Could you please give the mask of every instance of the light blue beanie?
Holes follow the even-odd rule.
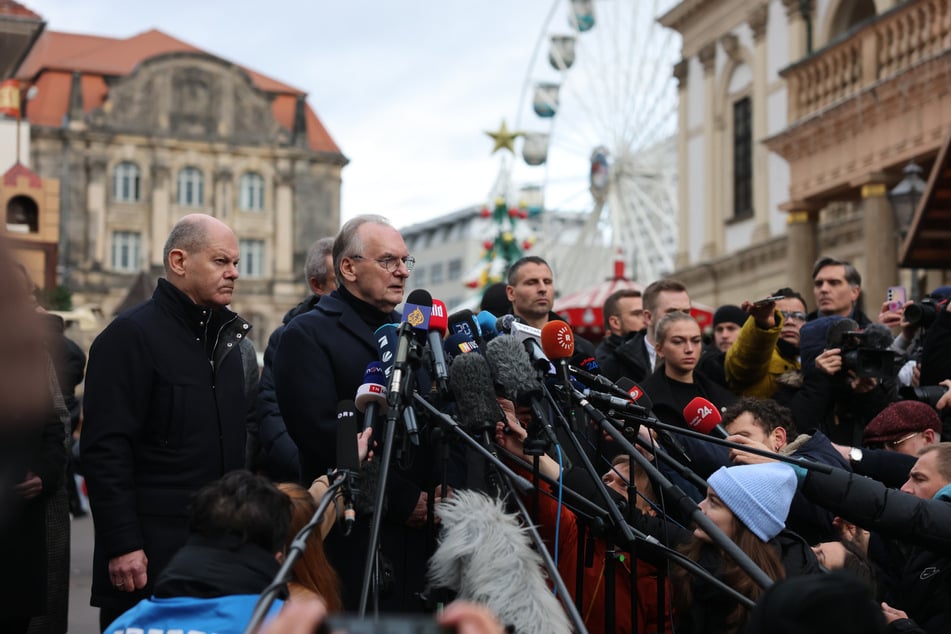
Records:
[[[709,486],[744,525],[761,540],[768,541],[780,533],[783,529],[797,485],[796,473],[791,466],[778,462],[771,462],[758,464],[721,467],[708,478]]]

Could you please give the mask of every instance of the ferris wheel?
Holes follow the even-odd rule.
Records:
[[[531,209],[546,211],[537,215],[534,229],[539,242],[532,250],[557,261],[559,290],[566,294],[602,280],[619,252],[628,266],[628,277],[646,284],[673,270],[677,236],[677,87],[672,72],[680,54],[680,35],[655,21],[677,0],[556,0],[543,24],[523,84],[516,127],[522,133],[521,158],[512,163],[509,184]],[[570,230],[563,222],[566,212],[576,212]]]

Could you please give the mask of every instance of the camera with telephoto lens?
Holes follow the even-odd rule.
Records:
[[[909,324],[918,326],[922,328],[928,328],[934,323],[940,311],[944,310],[948,302],[948,298],[938,295],[928,295],[918,302],[907,305],[902,316]]]
[[[944,394],[948,391],[948,387],[941,385],[930,385],[917,387],[911,386],[903,387],[899,389],[899,394],[903,399],[919,401],[927,404],[934,408],[937,408],[937,403]]]
[[[840,346],[844,370],[852,370],[857,376],[881,379],[895,377],[895,353],[887,348],[881,347],[880,342],[874,334],[866,331],[849,331],[842,334]]]

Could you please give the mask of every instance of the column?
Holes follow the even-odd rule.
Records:
[[[674,66],[673,73],[678,82],[678,129],[677,140],[678,206],[677,215],[678,237],[675,265],[676,269],[684,269],[689,263],[689,235],[687,229],[689,225],[689,201],[687,185],[688,177],[688,158],[687,154],[688,118],[687,83],[689,67],[689,60],[683,58]]]
[[[87,157],[86,162],[87,177],[86,192],[87,230],[87,243],[89,250],[87,255],[91,260],[92,269],[96,270],[101,268],[106,259],[106,246],[107,242],[106,229],[106,177],[107,157],[95,155]]]
[[[812,278],[812,269],[818,257],[818,237],[817,230],[819,206],[803,201],[791,201],[780,206],[781,209],[787,212],[787,277],[789,286],[807,298],[811,298]]]
[[[815,14],[815,0],[809,0],[808,15],[804,15],[802,11],[802,0],[782,0],[786,11],[789,28],[788,29],[789,63],[794,63],[804,58],[809,53],[810,23],[806,20],[812,20],[811,16]]]
[[[151,165],[151,224],[150,229],[151,237],[149,244],[148,262],[151,267],[164,267],[163,255],[164,245],[171,228],[170,218],[169,220],[171,195],[170,188],[170,168],[165,162],[156,162]]]
[[[754,227],[752,237],[754,243],[762,242],[768,239],[770,234],[769,221],[769,153],[762,141],[768,136],[768,91],[766,35],[769,3],[762,3],[754,8],[749,14],[748,23],[752,31],[754,42],[752,99],[753,175],[753,193]]]
[[[704,74],[704,113],[703,130],[705,147],[704,184],[704,229],[705,239],[701,249],[701,259],[712,259],[717,253],[718,236],[722,233],[722,222],[721,201],[717,196],[717,181],[715,168],[718,163],[716,137],[715,69],[716,51],[716,42],[711,42],[700,49],[698,55]]]
[[[867,312],[875,311],[887,287],[898,284],[897,251],[898,243],[892,206],[887,197],[886,175],[882,173],[873,173],[868,175],[861,187],[861,201],[863,215],[865,270],[861,271],[863,278],[863,287],[866,297],[879,298],[878,300],[870,300],[865,303]]]
[[[228,224],[233,201],[232,190],[233,174],[229,166],[218,166],[214,172],[214,202],[213,200],[214,211],[213,215]]]
[[[274,268],[275,278],[279,280],[294,276],[293,267],[294,244],[293,235],[294,230],[293,213],[293,184],[294,176],[292,167],[277,170],[276,177],[275,211],[274,216],[275,229],[274,234]]]

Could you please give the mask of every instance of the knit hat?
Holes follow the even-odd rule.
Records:
[[[941,420],[936,410],[926,403],[912,400],[904,400],[889,404],[871,420],[864,430],[864,444],[882,444],[898,440],[914,432],[920,432],[930,429],[939,434],[942,426]]]
[[[725,322],[731,322],[742,327],[748,316],[739,306],[726,304],[719,307],[714,313],[712,323],[714,327]]]
[[[758,464],[721,467],[708,478],[708,485],[741,522],[760,539],[766,542],[780,533],[783,529],[797,485],[797,478],[792,467],[783,463],[771,462]]]

